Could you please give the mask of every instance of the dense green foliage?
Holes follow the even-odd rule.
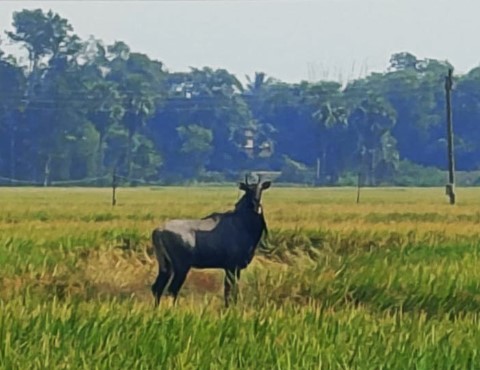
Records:
[[[453,208],[442,200],[443,189],[365,189],[361,204],[355,205],[355,188],[322,189],[275,188],[265,194],[264,206],[270,229],[270,250],[257,254],[252,264],[242,273],[240,302],[226,311],[223,306],[222,271],[191,270],[176,308],[165,298],[158,310],[154,309],[150,288],[157,271],[149,240],[150,231],[162,220],[177,217],[200,217],[215,211],[227,210],[235,202],[237,191],[233,188],[165,188],[120,189],[118,207],[111,208],[108,189],[63,189],[1,188],[0,196],[0,368],[13,369],[70,368],[74,369],[151,368],[206,369],[339,369],[477,369],[479,364],[480,330],[479,208],[480,198],[478,188],[458,189],[460,203]]]
[[[29,183],[48,184],[76,180],[98,178],[96,185],[104,184],[115,166],[122,180],[170,183],[196,180],[217,182],[232,179],[239,171],[256,169],[283,171],[280,181],[325,184],[349,183],[360,172],[367,185],[415,183],[424,166],[445,170],[446,166],[444,79],[449,63],[430,59],[420,60],[408,53],[394,53],[386,73],[375,73],[344,85],[330,81],[285,83],[258,72],[244,86],[234,75],[223,69],[214,70],[207,67],[184,73],[169,72],[162,63],[132,50],[122,41],[109,46],[97,39],[80,40],[67,20],[56,14],[39,10],[25,10],[13,14],[13,31],[6,34],[7,42],[25,50],[25,58],[16,58],[0,51],[0,177],[20,180]],[[455,138],[458,169],[468,171],[478,169],[480,127],[476,124],[480,111],[480,69],[476,68],[462,76],[457,76],[454,97]]]

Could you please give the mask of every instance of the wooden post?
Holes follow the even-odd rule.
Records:
[[[116,204],[116,192],[117,182],[116,171],[116,167],[113,168],[112,181],[112,206],[115,206]]]
[[[359,204],[360,202],[360,198],[361,182],[361,173],[359,170],[358,174],[357,183],[357,196],[356,203]]]
[[[454,205],[456,200],[455,197],[455,171],[454,154],[453,131],[453,124],[451,104],[451,93],[453,85],[452,76],[454,70],[450,69],[449,70],[445,80],[446,100],[447,129],[448,156],[449,183],[446,186],[446,193],[449,197],[451,205]]]

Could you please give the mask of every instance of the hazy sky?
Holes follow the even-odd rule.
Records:
[[[170,71],[186,70],[190,66],[197,67],[208,66],[227,69],[243,80],[245,74],[251,75],[256,71],[263,71],[269,75],[289,82],[326,78],[344,79],[359,76],[366,71],[385,70],[392,52],[409,51],[422,58],[427,57],[451,61],[459,72],[465,72],[480,64],[480,23],[478,19],[480,12],[480,0],[303,0],[211,1],[153,1],[87,1],[18,1],[0,0],[0,28],[4,39],[3,30],[11,27],[13,11],[29,8],[51,9],[69,20],[78,35],[86,39],[90,34],[108,43],[118,40],[125,41],[133,51],[143,52],[163,62]]]

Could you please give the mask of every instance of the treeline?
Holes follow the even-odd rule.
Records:
[[[244,87],[233,74],[223,69],[192,69],[186,73],[170,73],[162,63],[132,50],[123,41],[108,45],[97,39],[80,40],[67,20],[56,14],[39,10],[24,10],[13,14],[13,30],[3,38],[27,51],[24,59],[8,55],[0,49],[0,176],[4,184],[10,179],[43,184],[96,178],[96,184],[108,183],[114,167],[120,179],[133,182],[179,183],[189,181],[222,181],[236,179],[240,172],[248,170],[282,171],[280,181],[331,184],[354,183],[359,172],[367,185],[420,183],[424,173],[432,179],[446,169],[445,113],[444,78],[451,64],[433,59],[420,60],[408,53],[393,54],[386,73],[375,73],[344,85],[327,81],[289,84],[256,72]],[[480,67],[457,77],[453,98],[455,142],[458,169],[467,171],[478,170],[480,155]],[[422,166],[431,167],[427,172]]]

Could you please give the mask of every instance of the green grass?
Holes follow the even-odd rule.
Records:
[[[193,271],[188,278],[176,308],[166,299],[156,311],[149,290],[157,269],[149,242],[151,230],[165,219],[181,217],[201,217],[211,212],[229,209],[239,196],[235,188],[202,188],[119,189],[119,207],[111,208],[108,189],[0,189],[0,368],[13,369],[38,368],[158,368],[203,369],[248,368],[309,369],[328,368],[388,369],[477,368],[480,363],[480,320],[479,217],[480,193],[477,189],[458,189],[459,204],[454,207],[448,205],[441,189],[364,189],[361,204],[355,204],[355,189],[303,189],[273,188],[265,193],[264,206],[270,230],[270,250],[258,254],[253,263],[242,275],[240,300],[234,308],[224,309],[222,298],[222,273],[218,271]]]
[[[237,368],[276,368],[280,369],[319,368],[452,368],[473,369],[478,362],[478,349],[480,345],[480,326],[473,313],[454,320],[442,315],[432,319],[421,313],[407,315],[400,313],[374,315],[361,308],[345,308],[337,311],[311,305],[286,305],[280,308],[267,304],[258,310],[243,306],[226,311],[210,309],[206,302],[199,308],[163,309],[161,314],[131,300],[82,303],[60,302],[54,300],[38,305],[25,305],[18,300],[3,306],[0,357],[0,366],[7,368],[145,368],[214,369]]]

